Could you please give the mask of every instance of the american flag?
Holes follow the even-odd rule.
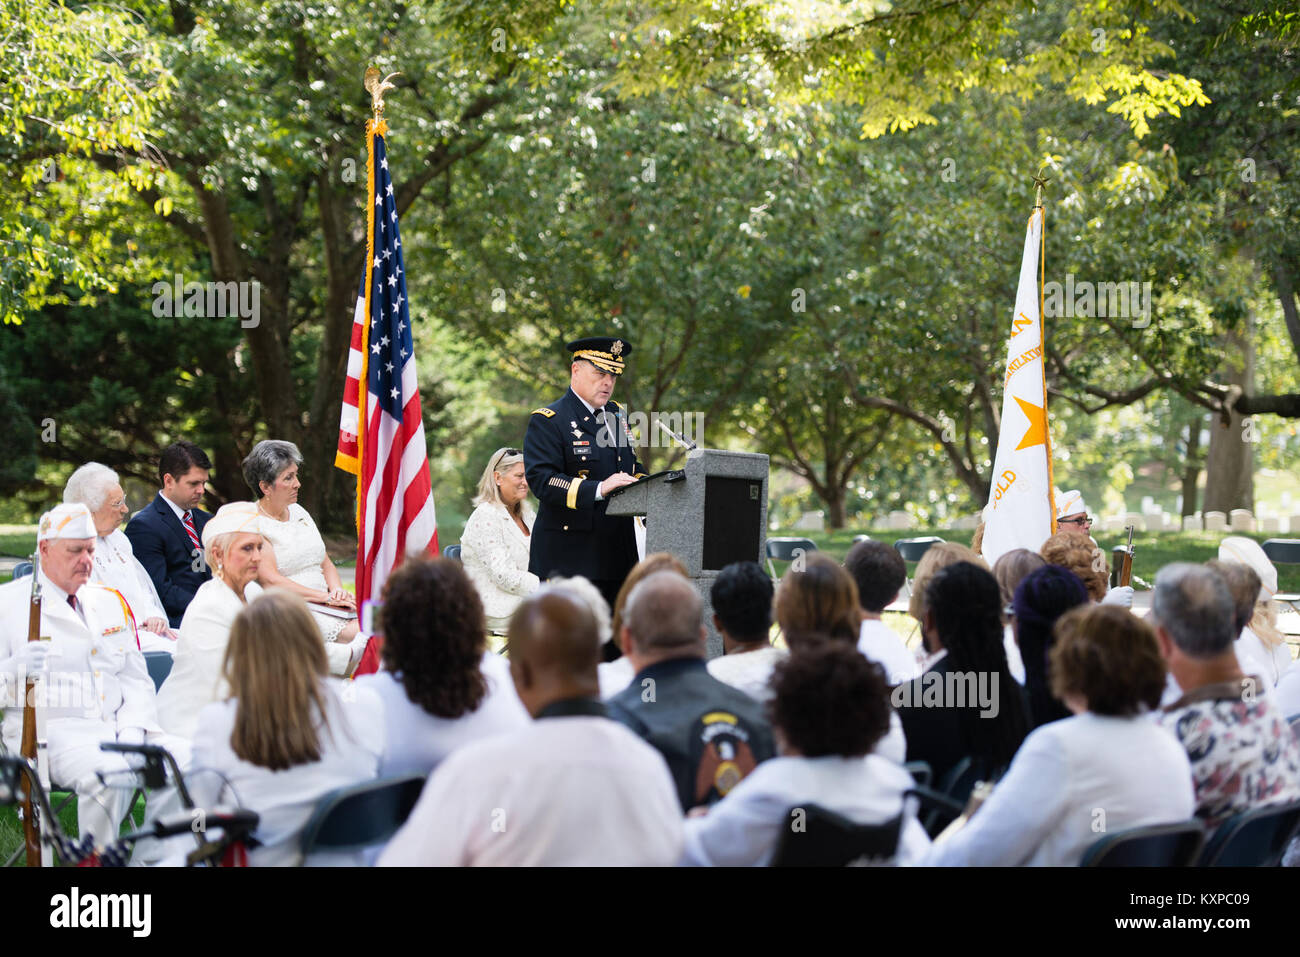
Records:
[[[336,465],[358,477],[357,498],[358,553],[356,587],[358,602],[377,596],[390,571],[408,554],[438,553],[436,520],[419,395],[396,205],[383,136],[387,126],[382,120],[366,125],[370,144],[369,167],[368,261],[356,306],[344,391]]]

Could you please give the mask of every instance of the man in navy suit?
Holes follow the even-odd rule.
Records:
[[[159,474],[162,488],[153,501],[131,520],[125,530],[135,556],[150,576],[160,597],[172,628],[178,628],[187,607],[200,585],[212,577],[203,559],[201,541],[202,530],[211,515],[197,507],[203,498],[211,464],[203,450],[189,441],[178,441],[163,450],[159,463]]]

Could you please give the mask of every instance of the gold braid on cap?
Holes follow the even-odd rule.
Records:
[[[574,353],[574,359],[585,359],[591,362],[599,368],[620,376],[624,371],[625,365],[623,360],[612,353],[595,350],[579,350]]]

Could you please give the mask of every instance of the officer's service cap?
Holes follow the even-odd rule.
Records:
[[[574,359],[585,359],[601,370],[617,375],[624,373],[624,360],[631,354],[632,346],[625,339],[608,337],[588,337],[568,343],[566,347],[572,353]]]

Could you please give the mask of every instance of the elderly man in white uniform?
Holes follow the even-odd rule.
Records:
[[[38,535],[40,567],[37,573],[43,596],[40,634],[50,638],[45,656],[26,648],[31,582],[23,578],[0,587],[0,671],[16,688],[23,673],[41,672],[37,702],[52,702],[44,709],[51,781],[77,791],[79,831],[93,835],[97,845],[113,841],[132,797],[130,766],[122,756],[100,751],[101,742],[148,743],[166,747],[184,767],[190,758],[188,742],[163,734],[157,718],[154,687],[138,645],[135,626],[120,594],[104,586],[89,584],[97,535],[90,510],[83,504],[62,504],[41,517]],[[24,712],[10,699],[5,710],[3,740],[9,751],[18,752]],[[126,787],[111,787],[98,780],[97,771]]]
[[[75,470],[66,483],[63,496],[65,504],[84,504],[90,509],[97,537],[93,558],[92,581],[116,590],[126,599],[136,624],[142,652],[162,651],[172,655],[178,634],[169,627],[167,614],[151,578],[136,558],[130,540],[118,526],[130,512],[116,471],[96,462],[89,462]]]

